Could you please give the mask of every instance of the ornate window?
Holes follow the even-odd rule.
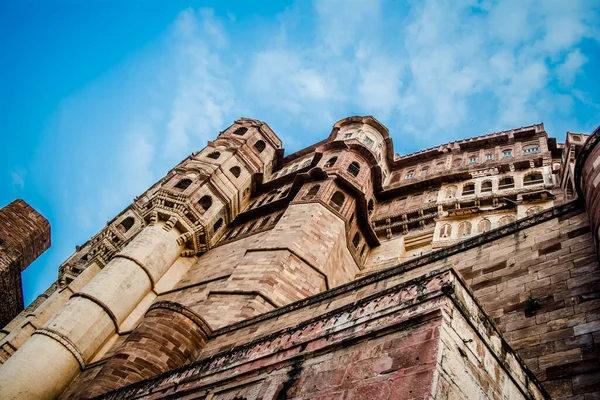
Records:
[[[366,135],[363,139],[363,141],[369,148],[374,144],[374,140],[367,136]]]
[[[452,166],[453,168],[457,168],[461,167],[462,163],[462,160],[459,158],[457,158],[452,161]]]
[[[356,177],[357,177],[360,171],[360,165],[356,162],[352,162],[348,167],[348,169],[347,169],[350,174]]]
[[[127,232],[133,226],[134,222],[134,218],[130,216],[120,222],[118,229],[123,233]]]
[[[507,189],[514,188],[514,182],[513,178],[508,176],[509,177],[505,177],[500,180],[498,189]]]
[[[458,229],[458,235],[461,236],[467,236],[471,234],[471,223],[467,221],[460,223]]]
[[[206,156],[209,158],[217,160],[220,156],[220,152],[216,151],[214,151],[210,153]]]
[[[462,191],[462,195],[466,196],[469,195],[473,195],[475,192],[475,187],[474,183],[469,183],[464,185]]]
[[[312,186],[303,198],[304,199],[310,199],[315,196],[318,192],[320,188],[320,185],[317,184],[317,185]]]
[[[529,145],[528,145],[523,148],[523,154],[537,153],[540,152],[540,148],[539,145],[535,144],[531,144]]]
[[[223,223],[223,219],[221,218],[219,218],[215,223],[213,226],[213,232],[215,232],[215,233],[222,227]]]
[[[435,167],[436,171],[441,171],[445,169],[445,161],[438,161]]]
[[[482,193],[491,192],[492,190],[492,182],[488,180],[489,181],[486,181],[482,182],[481,187],[481,191]]]
[[[469,162],[470,164],[475,163],[477,162],[478,158],[477,156],[470,156],[469,158]]]
[[[512,157],[512,150],[508,149],[503,151],[503,157]]]
[[[241,171],[240,167],[236,166],[232,167],[231,166],[230,170],[229,170],[232,175],[237,178],[240,176],[241,172]]]
[[[535,207],[531,207],[526,211],[526,215],[529,217],[541,212],[543,210],[542,207],[538,206],[533,206]]]
[[[256,221],[254,221],[250,223],[245,230],[244,233],[250,232],[252,230],[256,223]]]
[[[332,207],[338,211],[341,209],[345,201],[345,196],[342,192],[338,191],[336,191],[333,195],[329,203]]]
[[[334,166],[337,160],[337,157],[332,157],[325,163],[324,168],[330,168]]]
[[[452,228],[450,224],[445,224],[441,227],[440,231],[439,236],[441,238],[449,238],[451,235]]]
[[[286,197],[289,194],[290,190],[289,188],[288,188],[284,190],[279,197],[280,198]]]
[[[258,150],[259,153],[261,153],[265,150],[266,146],[265,142],[261,140],[259,140],[254,144],[254,148]]]
[[[532,185],[537,184],[545,182],[544,181],[542,174],[539,172],[534,172],[525,176],[523,181],[524,185]]]
[[[429,168],[430,167],[426,166],[422,168],[419,173],[419,176],[426,176],[428,173]]]
[[[414,171],[410,171],[406,174],[405,179],[410,179],[414,177]]]
[[[457,188],[456,186],[450,186],[446,188],[446,198],[454,198],[456,194]]]
[[[360,241],[360,237],[359,233],[355,233],[355,234],[352,240],[353,247],[357,249],[359,245]]]
[[[191,184],[192,182],[190,179],[186,178],[181,180],[175,185],[175,188],[182,190],[184,190],[188,188]]]
[[[235,135],[243,136],[248,130],[246,127],[239,127],[232,133]]]
[[[487,232],[491,230],[491,222],[487,219],[482,219],[478,224],[477,229],[478,233],[483,233]]]
[[[297,170],[298,168],[298,164],[294,165],[293,165],[291,169],[291,172],[293,172]]]
[[[487,160],[485,161],[490,161],[494,160],[494,155],[492,154],[486,154],[485,159]]]
[[[211,207],[212,203],[212,199],[210,196],[206,195],[199,199],[198,203],[204,211],[206,211]]]
[[[348,139],[352,137],[353,135],[353,133],[347,133],[344,135],[344,139]]]
[[[502,226],[509,224],[514,222],[515,220],[514,216],[509,215],[502,217],[499,221],[499,225]]]

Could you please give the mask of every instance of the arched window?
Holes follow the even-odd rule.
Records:
[[[478,233],[482,233],[489,232],[491,229],[491,222],[487,219],[483,219],[478,223],[477,228]]]
[[[261,140],[258,140],[254,145],[254,147],[259,151],[257,152],[261,153],[265,150],[266,146],[265,142]]]
[[[337,160],[337,157],[332,157],[324,164],[324,168],[330,168],[334,166]]]
[[[283,215],[283,213],[279,213],[281,214],[278,214],[272,222],[272,225],[276,225],[282,217]]]
[[[210,153],[206,156],[209,158],[217,160],[220,156],[220,152],[216,151],[214,151]]]
[[[505,177],[500,180],[498,189],[505,189],[514,188],[514,181],[512,177],[508,176],[506,177]]]
[[[532,185],[536,184],[543,183],[543,177],[541,173],[539,172],[534,172],[525,176],[523,181],[524,185]]]
[[[191,184],[192,182],[190,179],[186,178],[181,180],[175,185],[175,188],[182,190],[184,190],[188,188]]]
[[[454,198],[456,194],[457,188],[456,186],[450,186],[446,188],[446,198]]]
[[[235,135],[243,136],[248,130],[246,127],[239,127],[232,133]]]
[[[300,168],[304,168],[310,166],[310,165],[312,161],[313,160],[305,160],[307,161],[303,162],[301,166],[300,167]]]
[[[421,169],[419,173],[419,176],[426,176],[428,173],[429,168],[430,167],[426,166],[422,168]]]
[[[259,226],[259,228],[261,228],[265,227],[268,223],[270,219],[270,216],[268,216],[262,220]]]
[[[441,227],[440,231],[439,236],[441,238],[449,238],[451,235],[452,228],[450,224],[445,224]]]
[[[304,199],[309,199],[315,196],[318,192],[320,188],[320,184],[319,186],[318,184],[311,187],[304,197]]]
[[[462,195],[466,196],[467,195],[473,195],[475,192],[475,187],[474,183],[468,183],[463,186]]]
[[[539,206],[533,206],[535,207],[531,207],[526,211],[526,215],[529,217],[534,215],[542,211],[542,208]]]
[[[355,177],[357,177],[360,171],[360,165],[356,162],[352,162],[348,167],[348,172]]]
[[[458,229],[458,235],[461,236],[467,236],[471,234],[471,223],[467,221],[460,223]]]
[[[367,210],[368,208],[368,213],[371,214],[374,210],[374,203],[372,199],[370,199],[368,203]]]
[[[360,241],[360,235],[357,233],[356,232],[352,240],[352,243],[355,248],[358,248]]]
[[[462,163],[462,160],[459,158],[457,158],[452,161],[452,166],[453,168],[457,168],[461,167]]]
[[[502,226],[515,222],[515,220],[514,216],[508,215],[503,217],[499,220],[499,225]]]
[[[241,171],[240,167],[236,166],[232,167],[231,166],[230,170],[229,170],[232,175],[237,178],[240,176],[241,172]]]
[[[436,168],[435,166],[436,171],[441,171],[445,169],[445,161],[438,161],[436,164]]]
[[[130,216],[120,222],[118,229],[123,233],[127,232],[133,226],[134,222],[134,218]]]
[[[490,181],[484,181],[481,186],[481,192],[483,193],[487,192],[491,192],[492,190],[492,182]]]
[[[210,196],[206,195],[199,199],[198,203],[204,211],[206,211],[211,207],[212,203],[212,199]]]
[[[414,176],[414,170],[412,170],[408,172],[407,173],[405,176],[405,179],[412,179]]]
[[[345,200],[345,196],[342,192],[338,191],[336,191],[333,195],[331,199],[329,204],[335,209],[339,211],[343,205]]]
[[[213,226],[213,232],[215,232],[215,233],[222,227],[223,223],[223,219],[221,218],[219,218],[215,223]]]

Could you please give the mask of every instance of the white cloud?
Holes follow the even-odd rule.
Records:
[[[567,86],[572,85],[574,81],[577,74],[581,71],[581,67],[587,62],[587,58],[581,53],[580,49],[575,49],[569,53],[566,57],[564,62],[558,65],[556,70],[558,78],[560,82],[563,86]]]
[[[16,169],[12,171],[11,170],[11,175],[12,185],[13,191],[21,191],[24,189],[25,185],[25,181],[26,171],[21,169]]]

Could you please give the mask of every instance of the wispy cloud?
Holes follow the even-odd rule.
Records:
[[[25,170],[21,169],[16,169],[12,171],[11,170],[11,174],[12,186],[13,192],[18,192],[23,190],[25,186],[25,177],[27,173]]]

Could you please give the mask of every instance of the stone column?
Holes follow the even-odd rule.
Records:
[[[182,251],[182,245],[177,242],[179,232],[173,228],[174,222],[170,220],[166,224],[158,223],[146,227],[122,252],[118,254],[78,293],[74,294],[56,315],[41,328],[34,332],[33,336],[0,368],[0,399],[20,399],[25,398],[48,399],[57,398],[92,358],[105,341],[118,330],[122,323],[175,261]]]

